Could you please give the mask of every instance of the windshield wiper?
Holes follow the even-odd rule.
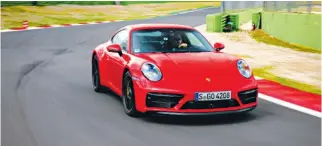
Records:
[[[177,53],[184,52],[182,53],[187,52],[192,52],[189,50],[176,50],[174,51],[169,51],[172,53]]]

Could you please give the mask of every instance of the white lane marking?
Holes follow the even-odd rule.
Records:
[[[18,31],[20,30],[16,30],[4,29],[6,30],[1,30],[1,32],[7,32]]]
[[[287,102],[273,97],[269,96],[259,93],[258,96],[260,98],[276,104],[292,109],[300,112],[304,113],[320,118],[322,118],[322,113],[317,111],[306,108],[298,105]]]
[[[61,27],[61,25],[49,25],[52,27]]]
[[[13,30],[9,29],[1,30],[1,32],[14,32],[17,31],[15,32],[20,31],[26,31],[40,29],[44,29],[46,28],[36,27],[30,27],[27,29],[15,29],[17,30],[11,29]]]
[[[78,26],[83,25],[85,24],[71,24],[71,26]]]

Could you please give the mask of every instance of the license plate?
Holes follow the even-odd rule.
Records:
[[[201,92],[195,93],[195,101],[209,101],[224,100],[230,100],[231,98],[231,91],[221,91],[219,92]]]

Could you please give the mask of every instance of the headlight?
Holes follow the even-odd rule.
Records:
[[[238,60],[237,63],[237,67],[242,76],[244,76],[246,78],[250,78],[252,75],[252,71],[249,65],[243,60]]]
[[[151,81],[157,81],[161,80],[162,76],[162,74],[159,68],[155,65],[151,63],[147,62],[143,64],[141,68],[141,70],[145,77]]]

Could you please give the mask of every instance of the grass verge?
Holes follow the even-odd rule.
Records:
[[[170,2],[172,3],[152,4],[134,4],[123,6],[110,5],[90,6],[69,5],[53,6],[9,6],[1,8],[2,13],[1,14],[2,19],[1,22],[1,29],[4,29],[21,27],[24,20],[28,20],[30,28],[31,27],[46,25],[73,23],[91,22],[98,21],[121,20],[125,20],[142,19],[154,17],[158,16],[162,16],[177,12],[194,9],[194,8],[215,7],[220,6],[220,2]]]
[[[254,31],[250,31],[249,33],[252,38],[259,42],[261,42],[272,45],[279,46],[292,49],[295,50],[305,52],[316,53],[320,54],[321,52],[321,50],[318,50],[311,48],[298,45],[291,44],[287,42],[283,41],[271,36],[263,31],[264,30],[258,29]]]
[[[259,68],[254,68],[252,69],[255,75],[256,76],[264,78],[268,80],[274,81],[279,83],[285,86],[291,87],[299,90],[308,92],[316,94],[321,95],[321,88],[319,87],[314,86],[307,84],[296,81],[291,79],[279,77],[269,72],[269,70],[273,68],[274,67],[268,66],[267,67]]]
[[[62,5],[114,5],[116,4],[115,1],[37,1],[37,6],[45,6]],[[35,1],[2,1],[1,3],[1,7],[16,6],[33,6],[33,5]],[[177,2],[175,1],[150,1],[146,0],[144,1],[120,1],[121,6],[122,5],[141,4],[145,4],[158,3],[162,4],[163,3],[168,3]]]

